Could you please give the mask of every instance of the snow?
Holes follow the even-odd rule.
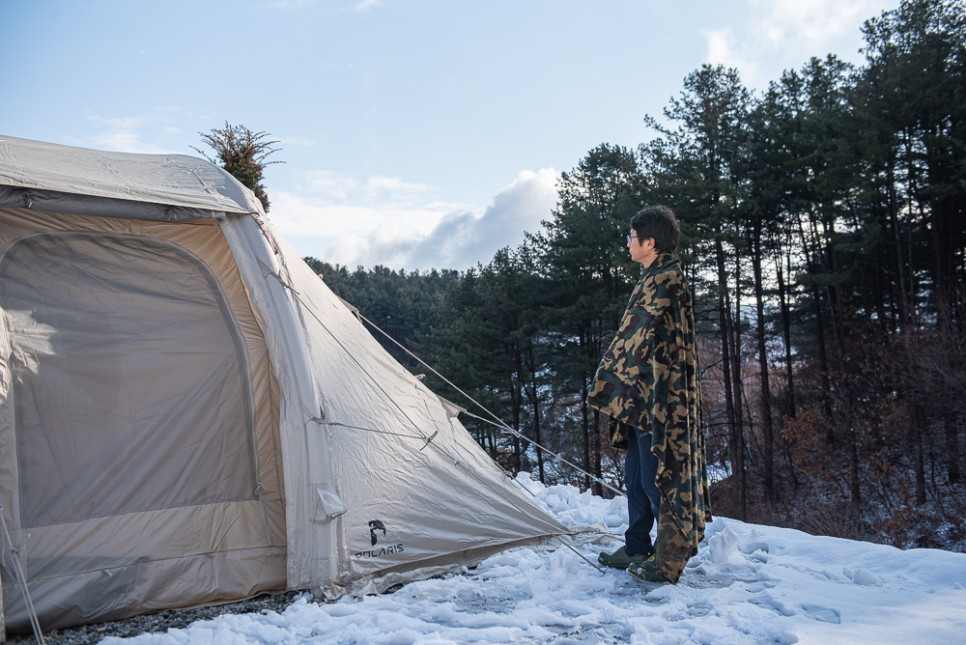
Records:
[[[283,612],[225,615],[161,634],[144,634],[130,639],[106,638],[104,645],[138,645],[284,643],[358,643],[390,645],[472,643],[780,643],[878,643],[929,644],[966,643],[966,554],[927,549],[901,550],[887,546],[807,534],[795,530],[750,524],[727,518],[716,518],[708,527],[704,544],[676,586],[639,583],[622,571],[597,569],[597,553],[619,547],[627,518],[624,498],[606,500],[567,486],[543,486],[522,474],[517,480],[532,491],[541,504],[570,527],[597,526],[596,539],[550,551],[520,547],[492,556],[475,568],[405,585],[394,593],[321,603],[305,593]]]

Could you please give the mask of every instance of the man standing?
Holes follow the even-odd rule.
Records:
[[[617,332],[600,364],[587,402],[611,418],[627,440],[625,470],[629,522],[624,545],[613,553],[601,553],[598,561],[605,566],[625,568],[632,577],[647,581],[676,583],[704,535],[705,525],[711,518],[701,420],[701,407],[692,297],[675,251],[680,237],[679,224],[670,208],[652,205],[640,211],[631,219],[627,245],[633,260],[643,265],[643,275],[633,291]],[[657,544],[651,544],[650,529],[657,519]]]

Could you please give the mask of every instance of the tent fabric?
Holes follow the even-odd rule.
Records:
[[[264,342],[224,236],[212,219],[202,224],[176,224],[38,212],[26,209],[0,209],[0,495],[16,545],[22,544],[22,564],[34,594],[52,606],[44,621],[47,628],[126,617],[136,605],[148,610],[171,606],[158,599],[172,596],[194,605],[284,587],[286,543],[277,422],[278,394]],[[6,556],[0,571],[8,626],[22,630],[26,607]]]
[[[106,153],[0,136],[0,512],[13,544],[3,544],[0,569],[4,626],[11,632],[29,629],[29,613],[16,576],[19,564],[41,623],[47,629],[129,616],[149,611],[240,599],[266,591],[305,589],[325,598],[381,591],[395,584],[473,562],[514,545],[541,543],[568,532],[487,457],[458,421],[458,408],[441,400],[383,350],[348,307],[271,227],[256,198],[225,172],[203,160],[173,155]]]
[[[170,221],[178,221],[219,217],[226,213],[246,214],[257,210],[257,198],[225,172],[202,159],[180,154],[144,155],[98,151],[4,136],[0,136],[0,207],[24,207],[54,211]]]

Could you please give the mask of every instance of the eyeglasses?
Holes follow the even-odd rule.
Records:
[[[638,236],[635,234],[628,234],[626,237],[628,245],[630,243],[632,239],[638,239]]]

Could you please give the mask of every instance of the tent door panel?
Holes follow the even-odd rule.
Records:
[[[256,485],[252,439],[252,409],[243,346],[215,280],[199,261],[171,244],[145,238],[80,234],[41,234],[14,243],[0,263],[0,297],[11,342],[22,526],[47,526],[128,513],[254,498]]]

